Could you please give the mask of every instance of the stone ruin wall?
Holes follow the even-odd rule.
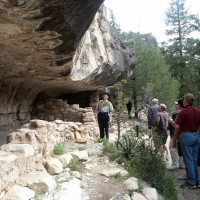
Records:
[[[18,186],[28,188],[36,192],[42,192],[34,185],[29,183],[29,180],[32,175],[40,177],[42,173],[55,184],[45,168],[47,161],[51,159],[52,154],[55,144],[62,143],[67,140],[71,140],[78,143],[84,144],[94,140],[99,134],[99,132],[96,120],[95,113],[98,103],[98,92],[94,90],[89,97],[89,104],[91,107],[80,108],[78,104],[68,105],[67,100],[57,99],[43,99],[43,101],[37,101],[33,106],[32,111],[26,112],[23,119],[27,119],[27,112],[29,114],[30,123],[25,124],[19,129],[7,135],[7,144],[1,145],[0,150],[0,199],[6,199],[12,187]],[[48,192],[45,188],[43,192]],[[13,120],[13,113],[11,117]],[[24,120],[22,120],[23,124]]]
[[[37,101],[35,102],[33,110],[31,119],[38,119],[50,121],[59,120],[66,121],[79,122],[83,123],[88,122],[95,122],[94,113],[97,113],[96,112],[98,104],[98,93],[99,92],[95,91],[90,94],[88,99],[89,103],[83,108],[82,106],[82,109],[78,103],[70,105],[67,100],[57,99],[48,99],[48,98]],[[85,113],[85,108],[87,109],[87,106],[90,106],[92,107],[91,113]],[[79,96],[80,99],[78,99],[74,101],[79,102],[81,98],[85,97]]]
[[[95,134],[99,135],[95,120],[88,121],[83,123],[79,122],[64,122],[60,120],[56,120],[52,122],[49,122],[41,120],[31,120],[30,123],[26,124],[19,129],[13,132],[8,135],[8,144],[3,144],[0,148],[0,199],[6,200],[6,197],[13,186],[17,185],[31,189],[36,192],[49,192],[49,181],[55,183],[52,185],[56,185],[55,181],[51,178],[49,174],[47,173],[48,169],[45,169],[46,164],[51,158],[54,147],[56,143],[62,143],[67,140],[72,139],[76,142],[80,143],[84,143],[94,140]],[[48,179],[47,183],[41,182],[44,187],[40,187],[40,184],[36,182],[37,183],[29,183],[35,180],[32,176],[37,177],[41,180],[41,175]],[[85,120],[87,116],[91,117],[92,113],[92,108],[84,108],[83,111]]]

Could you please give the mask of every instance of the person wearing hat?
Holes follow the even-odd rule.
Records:
[[[155,148],[160,151],[160,152],[163,156],[164,150],[166,151],[166,156],[170,155],[169,154],[168,150],[165,144],[166,144],[167,139],[168,137],[167,130],[169,117],[167,111],[166,113],[166,108],[167,108],[165,104],[160,104],[160,106],[158,108],[153,125],[154,126],[153,131],[153,139]]]
[[[100,100],[98,106],[98,117],[97,115],[99,127],[100,133],[100,137],[99,142],[102,142],[102,140],[106,134],[106,138],[109,139],[109,127],[110,115],[113,110],[113,106],[111,102],[109,100],[108,102],[109,95],[108,93],[104,93],[103,96],[103,100]]]
[[[173,146],[176,147],[176,141],[179,136],[179,138],[182,152],[186,170],[186,174],[187,178],[185,183],[179,186],[182,188],[186,188],[191,189],[200,188],[200,174],[198,171],[197,163],[198,155],[198,151],[200,144],[200,137],[198,133],[198,130],[200,126],[200,110],[197,110],[199,109],[193,107],[194,98],[193,94],[189,93],[187,93],[184,97],[183,103],[184,107],[181,111],[177,117],[175,121],[175,130],[176,128],[175,134],[173,140]]]
[[[148,128],[151,129],[153,125],[156,114],[159,106],[158,103],[158,99],[154,98],[151,102],[153,104],[149,107],[148,112],[148,117],[147,115],[148,121]]]
[[[180,143],[178,139],[178,149],[173,147],[173,139],[175,131],[175,127],[174,126],[175,120],[177,116],[184,107],[183,104],[183,98],[181,98],[177,101],[179,102],[175,102],[175,110],[176,110],[172,115],[172,117],[170,121],[169,122],[168,130],[170,131],[170,151],[172,163],[171,166],[168,167],[169,170],[175,170],[179,168],[185,168],[185,166],[183,162],[183,158],[182,153],[180,147]]]

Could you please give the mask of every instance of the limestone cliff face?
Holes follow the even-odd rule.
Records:
[[[44,93],[54,99],[66,94],[89,90],[95,90],[101,87],[109,86],[130,74],[135,62],[134,56],[134,52],[130,44],[125,43],[112,33],[104,15],[104,10],[100,9],[95,18],[95,14],[104,0],[10,0],[0,1],[0,46],[1,50],[0,57],[0,132],[7,133],[8,129],[19,126],[29,120],[34,107],[34,102],[40,93]]]
[[[80,81],[88,83],[93,85],[93,87],[109,85],[115,84],[118,80],[126,78],[131,74],[134,64],[135,59],[131,43],[122,42],[120,38],[111,30],[109,23],[106,18],[106,11],[104,7],[101,7],[97,13],[90,27],[83,37],[76,51],[73,61],[73,65],[71,75],[72,81]]]

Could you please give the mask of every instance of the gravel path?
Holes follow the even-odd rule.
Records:
[[[200,189],[193,189],[195,190],[187,189],[182,189],[180,188],[180,184],[182,184],[187,180],[182,179],[181,181],[180,178],[182,178],[186,177],[186,173],[184,169],[179,169],[175,171],[171,171],[171,172],[175,178],[176,178],[178,191],[180,196],[179,195],[179,200],[200,200]]]

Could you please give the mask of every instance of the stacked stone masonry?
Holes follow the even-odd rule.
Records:
[[[34,112],[33,116],[31,117],[34,119],[38,119],[50,121],[59,120],[67,121],[84,122],[95,122],[95,119],[92,108],[80,108],[78,104],[69,105],[67,102],[68,101],[64,101],[61,99],[56,99],[52,100],[43,102],[39,102],[35,105]]]
[[[32,120],[27,124],[13,132],[8,135],[8,144],[2,145],[0,149],[0,199],[6,199],[9,194],[9,192],[17,188],[24,189],[20,187],[25,187],[30,189],[37,193],[40,192],[49,192],[49,190],[54,190],[56,186],[55,182],[47,172],[45,168],[49,165],[47,164],[52,158],[52,154],[54,147],[57,143],[63,143],[67,140],[72,139],[76,142],[81,143],[85,143],[94,139],[94,133],[98,135],[98,129],[95,121],[88,121],[91,117],[92,108],[85,108],[83,110],[84,118],[83,116],[84,123],[78,122],[64,122],[60,120],[56,120],[52,122],[49,122],[41,120]],[[69,159],[69,155],[67,155],[65,160],[65,157],[59,160],[65,162]],[[42,184],[42,190],[38,187],[36,183]],[[87,112],[89,114],[87,117]],[[63,166],[65,165],[63,162]]]

